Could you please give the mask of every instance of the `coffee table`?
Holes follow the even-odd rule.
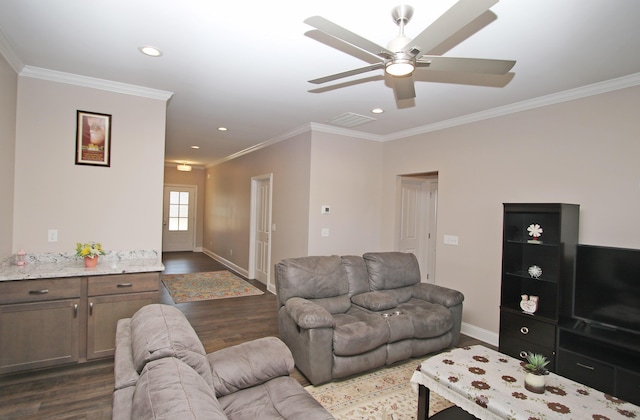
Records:
[[[619,419],[640,418],[640,407],[631,404],[553,373],[546,376],[546,390],[544,394],[537,394],[527,391],[524,387],[525,372],[522,361],[480,345],[458,348],[438,354],[422,362],[411,378],[412,386],[418,391],[419,397],[418,419],[428,418],[428,390],[434,391],[468,413],[480,419],[546,419],[550,418],[573,419]]]

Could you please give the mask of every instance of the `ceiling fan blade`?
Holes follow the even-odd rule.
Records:
[[[307,18],[304,22],[324,32],[329,35],[341,40],[349,44],[359,48],[379,58],[381,53],[384,55],[393,55],[390,51],[385,48],[354,33],[320,16],[314,16]]]
[[[316,84],[320,84],[328,82],[342,78],[351,76],[382,68],[384,67],[384,63],[377,63],[372,65],[339,73],[311,80],[308,82]]]
[[[500,0],[460,0],[435,21],[418,35],[403,48],[404,51],[410,52],[415,56],[419,56],[428,53],[468,24],[481,15]]]
[[[442,57],[441,56],[424,56],[416,62],[416,66],[420,68],[427,68],[434,71],[469,72],[473,73],[496,74],[505,74],[512,69],[517,61],[511,60],[483,59],[473,58]]]
[[[415,98],[415,90],[413,78],[410,74],[407,76],[392,76],[395,95],[397,100],[402,100]]]

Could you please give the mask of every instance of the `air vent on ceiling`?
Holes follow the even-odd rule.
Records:
[[[351,128],[360,125],[377,120],[374,118],[370,117],[348,112],[337,116],[327,121],[330,124],[336,125],[338,126]]]

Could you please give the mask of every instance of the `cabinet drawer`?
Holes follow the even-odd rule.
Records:
[[[601,363],[593,359],[562,349],[560,349],[558,355],[558,374],[566,377],[578,382],[610,394],[614,393],[614,367]]]
[[[112,275],[106,276],[97,276],[88,278],[88,295],[92,296],[118,294],[133,293],[159,290],[159,273],[137,273],[135,274]]]
[[[546,366],[550,371],[555,371],[555,350],[553,347],[549,347],[515,338],[503,337],[501,334],[499,341],[499,351],[506,354],[523,361],[526,360],[526,356],[529,352],[534,353],[538,353],[544,355],[551,362]]]
[[[528,315],[519,315],[505,312],[501,312],[500,321],[500,336],[505,335],[511,338],[515,338],[539,345],[551,348],[555,347],[556,329],[555,325],[543,322],[535,319]]]
[[[632,403],[636,405],[640,405],[640,373],[633,372],[622,369],[617,370],[616,391],[616,396],[624,400]]]
[[[69,278],[61,278],[30,280],[21,280],[0,282],[0,304],[46,301],[79,297],[81,290],[81,277],[71,277]]]

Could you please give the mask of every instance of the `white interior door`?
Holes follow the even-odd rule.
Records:
[[[164,192],[163,219],[163,251],[167,252],[176,251],[192,251],[194,248],[195,226],[196,190],[196,186],[165,185]]]
[[[424,176],[400,177],[400,188],[398,200],[397,229],[397,247],[398,251],[414,253],[418,260],[423,282],[435,282],[435,264],[436,236],[435,232],[436,222],[437,194],[437,178],[428,178]]]
[[[253,220],[252,238],[253,260],[253,277],[267,286],[268,290],[274,292],[276,287],[272,284],[270,272],[271,258],[271,223],[272,219],[271,208],[271,195],[272,175],[266,175],[261,177],[256,177],[252,179]]]

